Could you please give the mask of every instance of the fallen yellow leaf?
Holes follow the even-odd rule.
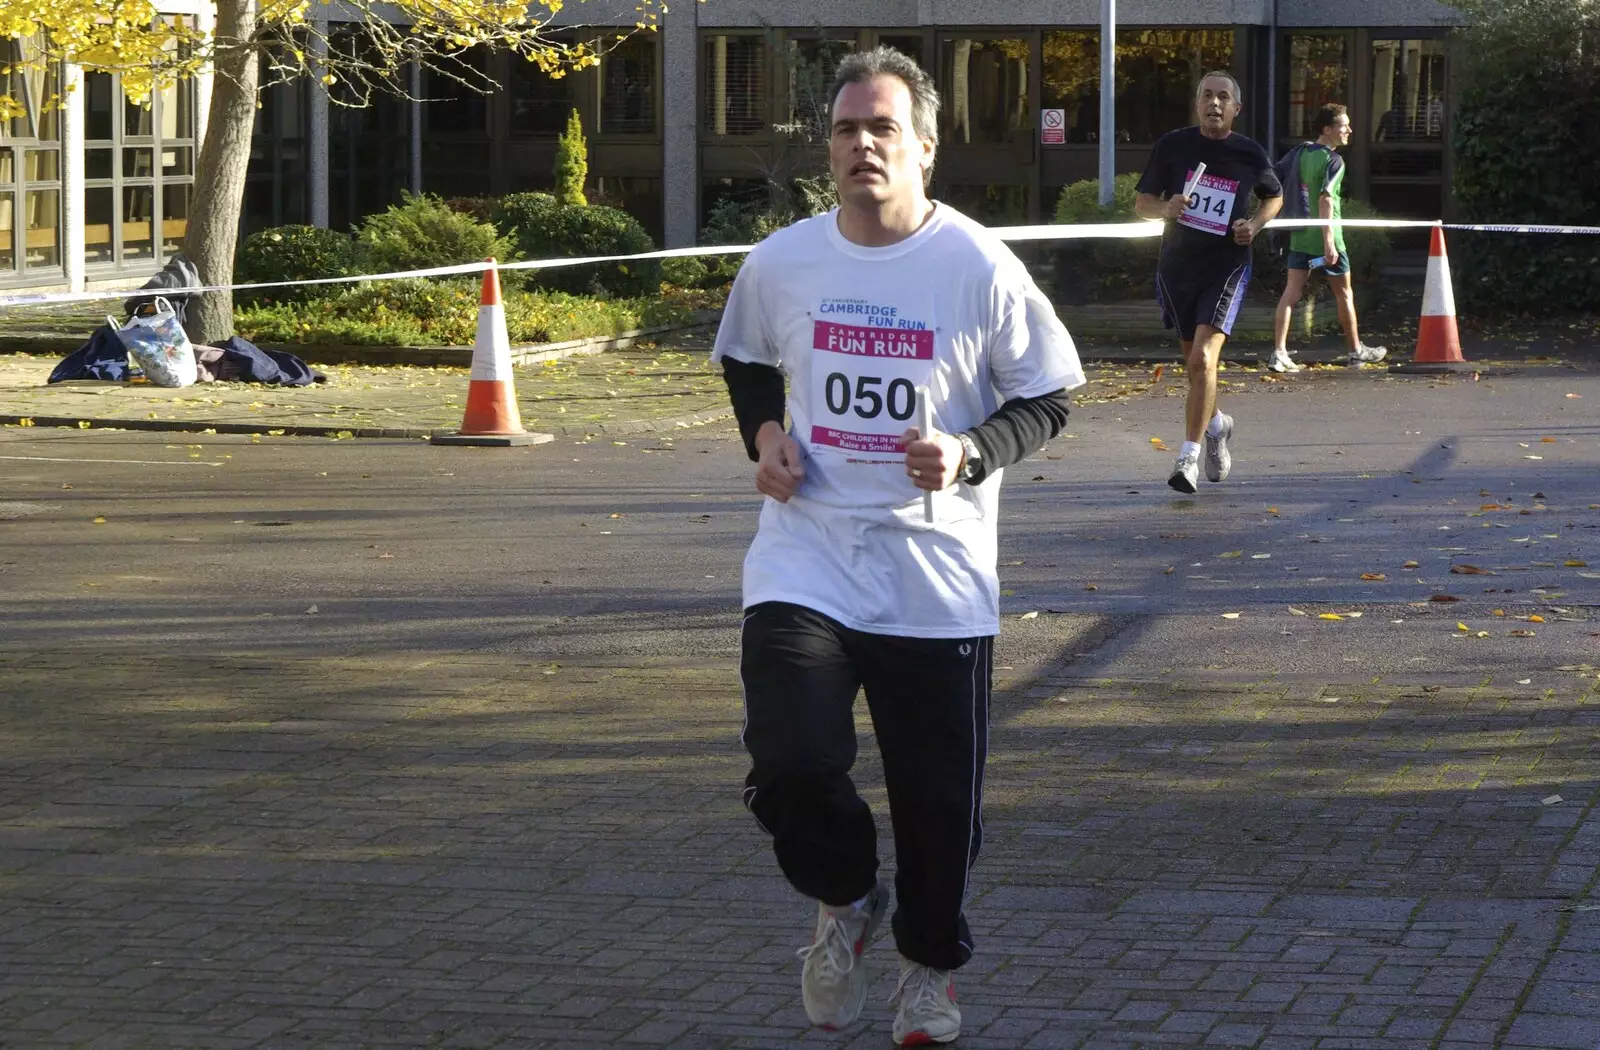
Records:
[[[1221,613],[1222,618],[1233,620],[1240,619],[1241,613],[1237,612]]]
[[[1363,573],[1360,578],[1365,581],[1382,581],[1386,580],[1386,574],[1380,573]]]
[[[1217,557],[1227,559],[1241,557],[1243,552],[1239,550],[1220,553]]]
[[[1288,607],[1288,611],[1291,615],[1303,617],[1307,615],[1304,611],[1293,607]]]
[[[1464,623],[1458,622],[1456,626],[1457,630],[1465,632],[1470,632],[1471,629]]]
[[[92,519],[92,523],[97,524],[102,524],[106,523],[106,518],[102,516],[97,516]]]
[[[1344,617],[1335,613],[1323,613],[1319,615],[1319,619],[1326,620],[1343,620]]]
[[[1407,560],[1402,567],[1404,569],[1415,569],[1419,567],[1419,563],[1414,560]]]
[[[1538,623],[1542,623],[1546,620],[1541,616],[1537,614],[1533,614],[1528,617],[1529,622]]]
[[[1568,560],[1564,562],[1564,567],[1580,568],[1587,567],[1588,563],[1582,560]]]
[[[1535,632],[1528,629],[1514,629],[1509,632],[1510,636],[1517,637],[1535,637]]]
[[[1492,613],[1493,616],[1499,617],[1503,617],[1507,614],[1504,609],[1495,609]]]

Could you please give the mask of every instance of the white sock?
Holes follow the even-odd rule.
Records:
[[[1198,456],[1201,446],[1199,442],[1189,441],[1184,441],[1180,450],[1180,458],[1186,457],[1192,455]]]
[[[857,912],[864,910],[870,895],[870,894],[856,901],[853,906]]]
[[[1212,418],[1208,424],[1207,431],[1211,436],[1216,437],[1220,436],[1224,430],[1224,416],[1219,410]]]

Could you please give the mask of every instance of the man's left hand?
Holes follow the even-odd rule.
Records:
[[[1251,220],[1240,219],[1233,224],[1233,235],[1236,243],[1243,245],[1250,245],[1253,241],[1258,232],[1257,228]]]
[[[916,427],[904,432],[899,441],[906,452],[905,465],[906,473],[916,487],[930,491],[941,491],[954,484],[964,457],[964,449],[959,439],[951,435],[935,431],[928,439],[923,439]]]

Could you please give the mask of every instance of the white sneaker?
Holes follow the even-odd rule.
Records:
[[[1279,373],[1294,373],[1302,371],[1303,367],[1294,361],[1285,349],[1276,349],[1268,359],[1267,366],[1271,371]]]
[[[901,1047],[949,1043],[960,1035],[961,1016],[957,1004],[952,974],[915,963],[902,956],[900,962],[900,979],[890,1001],[899,1001],[899,1007],[892,1030],[894,1044]]]
[[[1170,487],[1185,494],[1193,494],[1197,491],[1199,476],[1199,454],[1197,450],[1187,453],[1180,453],[1168,482]]]
[[[891,891],[879,881],[859,910],[852,905],[834,907],[819,903],[818,919],[813,943],[797,953],[804,961],[802,977],[802,997],[808,1017],[814,1024],[829,1030],[842,1028],[856,1021],[864,1006],[869,986],[868,968],[861,957],[888,910]]]
[[[1234,422],[1231,416],[1221,414],[1223,427],[1221,435],[1213,435],[1208,425],[1204,440],[1206,468],[1206,476],[1210,482],[1223,482],[1231,471],[1231,455],[1228,448],[1228,442],[1233,433]]]
[[[1354,366],[1377,363],[1385,359],[1387,352],[1386,348],[1367,346],[1363,344],[1349,354],[1348,364]]]

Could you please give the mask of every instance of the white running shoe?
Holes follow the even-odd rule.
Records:
[[[1269,370],[1278,373],[1296,373],[1302,371],[1303,367],[1294,361],[1286,350],[1276,348],[1266,363]]]
[[[1350,353],[1348,361],[1350,366],[1379,363],[1385,359],[1387,352],[1385,347],[1373,347],[1362,344],[1354,351]]]
[[[949,1043],[960,1035],[961,1015],[957,1005],[953,977],[950,971],[942,971],[918,964],[902,956],[900,962],[900,979],[890,1001],[899,1001],[899,1007],[892,1030],[894,1044],[902,1047]]]
[[[1170,487],[1182,493],[1191,494],[1197,493],[1199,476],[1199,451],[1195,450],[1187,453],[1180,453],[1168,482]]]
[[[1228,441],[1233,436],[1234,422],[1231,416],[1219,413],[1222,419],[1222,434],[1213,435],[1208,425],[1204,440],[1206,473],[1209,482],[1223,482],[1231,471],[1231,455],[1228,448]]]
[[[804,961],[802,977],[802,997],[808,1017],[814,1024],[829,1030],[837,1030],[854,1022],[862,1012],[868,992],[869,974],[862,955],[889,909],[890,892],[887,886],[878,882],[859,911],[852,905],[834,907],[819,903],[818,918],[813,943],[797,953]]]

